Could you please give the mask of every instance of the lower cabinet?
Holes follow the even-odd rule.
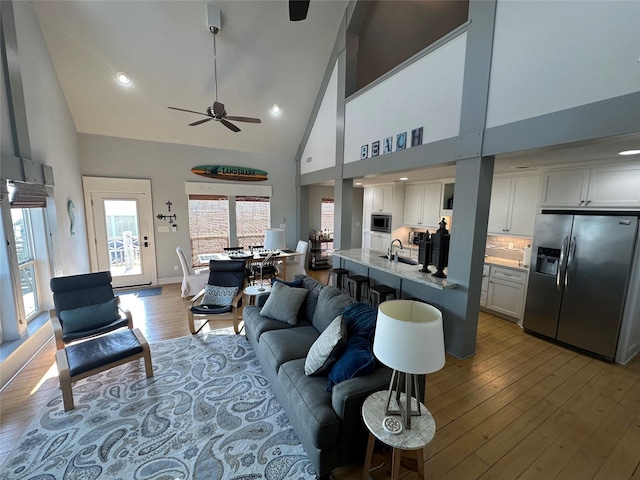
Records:
[[[522,320],[524,311],[525,296],[527,279],[527,272],[500,267],[492,265],[490,270],[488,286],[485,305],[480,304],[490,310]]]
[[[485,307],[487,306],[487,302],[488,290],[490,270],[491,266],[485,263],[483,267],[483,272],[481,288],[480,306]]]

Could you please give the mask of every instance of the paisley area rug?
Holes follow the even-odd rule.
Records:
[[[141,359],[82,380],[74,384],[75,411],[64,412],[60,393],[46,405],[27,429],[0,471],[0,479],[77,480],[107,479],[111,480],[186,479],[203,480],[316,479],[315,472],[282,408],[272,392],[249,343],[243,335],[202,334],[151,344],[154,377],[146,379]]]

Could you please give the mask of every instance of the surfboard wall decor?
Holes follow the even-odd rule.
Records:
[[[208,178],[233,181],[262,181],[267,180],[267,172],[247,167],[224,166],[216,165],[204,165],[191,168],[192,173]]]

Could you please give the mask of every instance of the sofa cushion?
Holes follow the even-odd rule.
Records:
[[[199,305],[213,305],[222,307],[231,305],[238,292],[238,287],[229,287],[207,284],[205,287],[205,292]]]
[[[373,354],[371,343],[368,339],[362,336],[353,336],[347,341],[347,345],[343,353],[331,369],[328,375],[329,379],[328,392],[332,389],[333,385],[354,377],[367,374],[373,371],[376,367],[376,360]]]
[[[272,290],[267,300],[260,313],[265,316],[294,325],[297,323],[299,311],[309,291],[304,288],[296,288],[290,287],[280,282],[273,284]]]
[[[294,281],[302,280],[304,289],[305,287],[309,292],[305,301],[303,312],[307,320],[312,321],[316,308],[320,292],[325,286],[324,284],[314,279],[303,274],[299,274],[294,277]]]
[[[361,303],[356,303],[346,307],[343,312],[343,318],[347,326],[348,337],[357,336],[362,336],[372,341],[373,341],[377,316],[377,309],[369,304]]]
[[[271,285],[278,282],[283,283],[288,286],[295,288],[304,288],[303,280],[302,279],[296,280],[289,282],[279,279],[275,277],[270,278]]]
[[[324,286],[320,293],[315,311],[312,319],[312,323],[316,329],[320,332],[324,331],[335,318],[342,313],[345,307],[354,303],[354,300],[339,290],[332,286]]]
[[[315,328],[311,326],[302,327],[297,326],[294,328],[279,330],[274,330],[263,333],[260,337],[259,345],[263,353],[263,357],[275,371],[284,363],[290,360],[297,359],[305,359],[309,350],[320,335]]]
[[[339,357],[346,344],[347,338],[347,332],[346,325],[340,314],[319,336],[311,347],[306,357],[305,364],[305,374],[310,375],[316,375],[324,373],[330,369]]]
[[[307,376],[304,372],[305,359],[299,359],[283,363],[278,372],[278,380],[283,391],[287,392],[288,401],[297,418],[304,419],[303,424],[306,436],[316,449],[325,449],[333,447],[337,440],[341,429],[341,421],[332,407],[331,393],[325,392],[326,377],[320,376]]]
[[[262,334],[265,332],[273,330],[282,330],[295,328],[305,326],[311,326],[310,322],[306,320],[299,320],[295,326],[290,325],[287,323],[272,319],[272,318],[263,316],[260,314],[261,308],[256,306],[245,306],[242,313],[245,325],[246,336],[253,341],[259,341]]]
[[[106,302],[60,311],[60,319],[62,322],[64,333],[73,333],[84,332],[100,328],[110,324],[119,319],[118,302],[117,298],[113,298]]]

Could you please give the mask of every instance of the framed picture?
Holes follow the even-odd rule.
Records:
[[[378,156],[380,153],[380,141],[376,141],[372,143],[371,154],[372,157]]]
[[[423,127],[420,127],[412,130],[411,141],[411,147],[422,145],[423,131]]]
[[[365,159],[368,158],[368,144],[364,145],[362,145],[361,150],[361,159]]]
[[[389,136],[391,137],[386,137],[383,141],[383,154],[390,153],[392,152],[393,141],[393,137]]]
[[[406,147],[406,131],[402,133],[398,134],[396,138],[396,151],[404,150]]]

